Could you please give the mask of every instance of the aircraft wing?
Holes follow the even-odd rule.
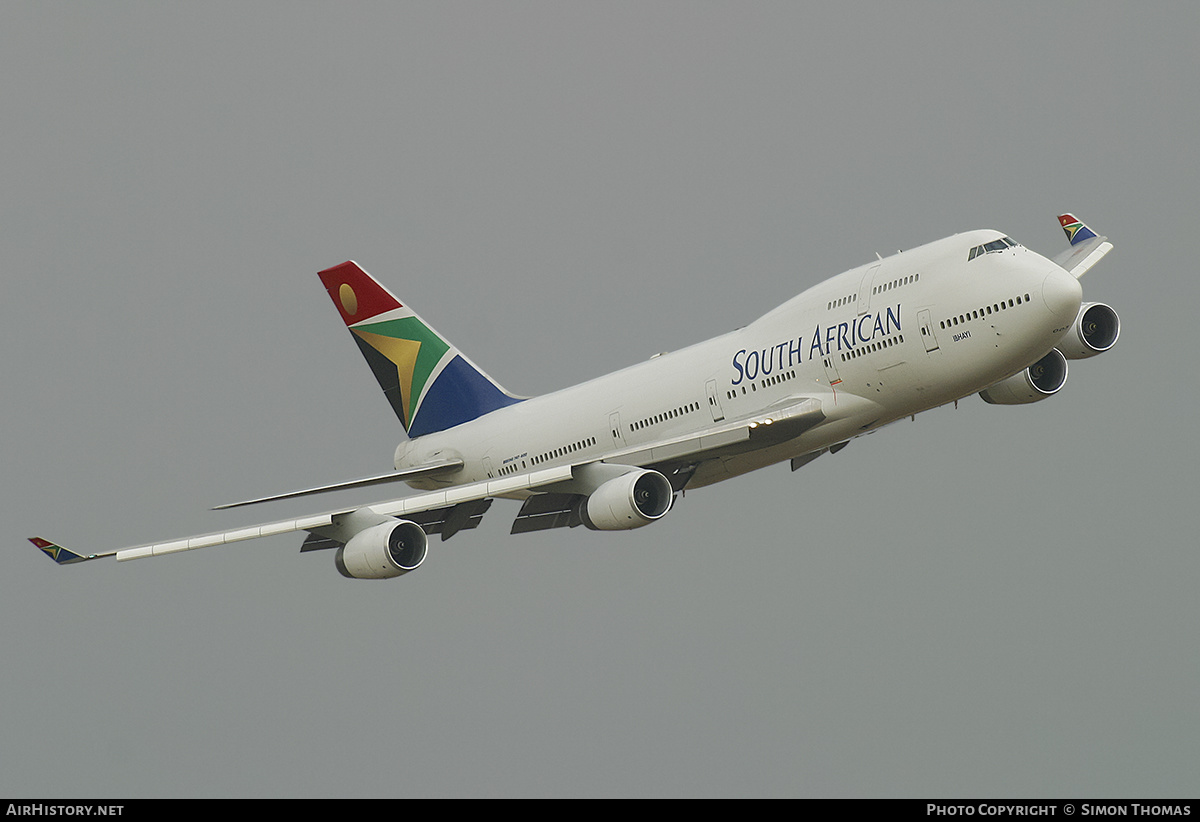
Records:
[[[212,510],[223,510],[260,503],[336,491],[436,476],[461,469],[464,463],[459,458],[392,472],[377,476],[352,480],[264,497],[215,506]]]
[[[332,547],[342,541],[336,537],[348,519],[354,518],[356,524],[384,522],[390,519],[408,518],[432,520],[439,528],[450,522],[455,530],[473,526],[480,514],[475,503],[495,497],[514,494],[572,478],[572,466],[563,465],[523,474],[443,489],[351,509],[344,509],[159,543],[89,554],[81,554],[39,537],[30,538],[34,545],[60,564],[70,564],[113,555],[119,561],[169,554],[281,534],[304,531],[326,538],[328,542],[315,547]],[[467,505],[467,517],[457,517],[454,510],[461,505]],[[444,516],[435,518],[417,516],[432,511],[444,512]],[[305,541],[311,551],[314,543]]]
[[[561,492],[576,480],[579,468],[597,461],[591,460],[571,465],[561,465],[525,473],[428,492],[354,508],[342,509],[164,542],[87,554],[74,551],[38,536],[29,540],[59,564],[71,564],[104,557],[114,557],[119,561],[165,555],[270,536],[303,531],[309,534],[301,550],[317,550],[342,545],[356,530],[392,520],[407,519],[420,525],[427,533],[441,533],[444,540],[461,530],[475,527],[494,497],[527,497],[512,530],[516,533],[578,523],[563,515],[580,494]],[[779,403],[750,418],[717,423],[696,433],[629,448],[608,455],[601,461],[614,466],[647,467],[662,471],[679,489],[690,474],[689,467],[705,460],[761,448],[793,438],[826,419],[816,398],[793,398]],[[263,498],[273,500],[412,477],[400,473]],[[436,472],[456,469],[448,463],[434,468]]]

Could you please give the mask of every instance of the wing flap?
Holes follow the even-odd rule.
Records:
[[[411,514],[408,518],[422,527],[427,534],[440,534],[442,541],[447,540],[462,530],[469,530],[477,528],[493,501],[490,497],[459,503],[448,508],[436,509],[425,512]]]
[[[510,534],[518,534],[564,527],[572,527],[582,524],[576,508],[580,495],[565,493],[541,493],[530,497],[526,500],[513,523]]]

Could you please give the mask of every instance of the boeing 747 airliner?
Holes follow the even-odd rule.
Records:
[[[346,577],[369,580],[400,576],[423,565],[430,533],[447,538],[477,525],[496,497],[521,502],[511,533],[579,526],[605,531],[641,528],[667,515],[678,492],[719,482],[776,463],[789,462],[793,470],[891,422],[977,393],[989,403],[1014,404],[1042,401],[1064,387],[1068,362],[1110,350],[1119,336],[1119,317],[1107,304],[1083,301],[1079,278],[1113,247],[1069,213],[1058,218],[1071,244],[1051,260],[990,229],[963,233],[860,266],[820,283],[738,330],[547,395],[527,399],[508,392],[353,261],[320,272],[321,280],[407,434],[395,452],[393,473],[220,506],[229,507],[404,480],[419,492],[398,499],[157,544],[82,555],[38,537],[31,542],[62,565],[111,556],[119,560],[162,555],[289,532],[307,532],[301,551],[333,550],[337,570]]]

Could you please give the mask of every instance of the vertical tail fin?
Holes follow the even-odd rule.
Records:
[[[349,261],[320,272],[319,276],[410,438],[453,427],[520,400],[507,392],[353,261]]]

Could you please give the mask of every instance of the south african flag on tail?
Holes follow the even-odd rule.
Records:
[[[500,386],[353,261],[349,261],[320,272],[319,276],[410,438],[451,428],[521,400]]]
[[[28,540],[58,564],[69,564],[81,562],[95,558],[95,555],[87,556],[77,554],[57,544],[40,537],[33,537]]]
[[[1089,228],[1081,221],[1071,214],[1063,214],[1058,217],[1060,223],[1067,237],[1069,242],[1073,246],[1099,236]]]

